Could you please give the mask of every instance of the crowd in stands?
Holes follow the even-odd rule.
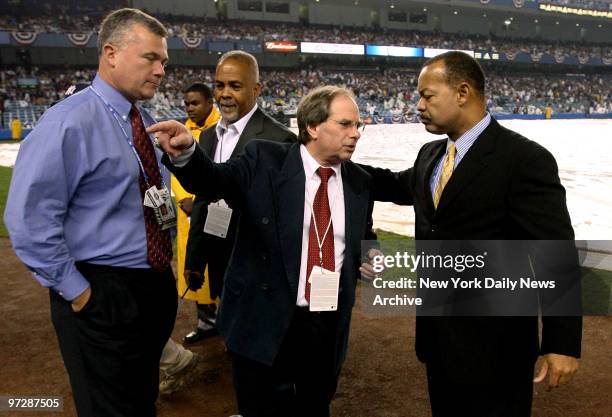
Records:
[[[249,22],[236,20],[228,21],[163,15],[159,17],[168,28],[170,36],[191,37],[203,37],[207,39],[246,40],[258,41],[283,40],[341,43],[426,47],[451,49],[488,50],[495,52],[511,52],[544,53],[553,55],[590,56],[612,59],[612,44],[579,44],[575,42],[552,42],[541,40],[516,39],[474,35],[388,29],[359,28],[277,23]],[[85,14],[76,14],[62,13],[58,15],[28,16],[0,16],[0,30],[8,31],[12,30],[61,33],[66,32],[86,32],[97,31],[100,19],[104,14],[102,9]]]
[[[293,114],[301,97],[314,88],[323,84],[341,85],[351,89],[356,95],[363,117],[403,116],[405,120],[414,120],[416,116],[415,106],[418,99],[416,88],[418,73],[397,69],[368,72],[341,72],[310,68],[297,71],[261,71],[262,90],[260,105],[271,114]],[[487,81],[488,108],[495,114],[541,114],[549,103],[556,113],[612,113],[612,75],[572,75],[519,74],[497,73],[489,71]],[[62,99],[66,90],[72,85],[79,83],[89,83],[95,75],[95,69],[64,70],[54,69],[33,69],[30,74],[21,68],[0,71],[0,110],[34,108],[36,118],[50,105]],[[214,74],[209,69],[175,67],[167,71],[165,80],[155,98],[148,103],[157,118],[184,117],[181,90],[197,79],[212,86]]]

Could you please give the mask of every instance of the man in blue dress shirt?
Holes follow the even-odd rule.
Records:
[[[15,167],[5,215],[5,219],[15,251],[41,285],[50,289],[51,313],[65,365],[69,374],[78,416],[154,416],[158,384],[158,367],[161,351],[172,330],[176,314],[177,300],[174,276],[170,267],[172,255],[169,232],[173,222],[167,211],[168,195],[169,174],[159,164],[160,153],[144,130],[155,121],[135,103],[153,97],[162,80],[168,58],[165,28],[158,20],[136,9],[121,9],[109,14],[102,23],[98,39],[99,67],[91,86],[53,106],[41,118],[33,131],[22,143]]]

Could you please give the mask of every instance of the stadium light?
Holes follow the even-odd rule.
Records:
[[[539,23],[539,20],[538,19],[534,19],[534,23]]]
[[[504,22],[505,25],[508,26],[513,22],[509,19],[506,19]]]
[[[456,15],[458,14],[458,11],[456,10],[454,10],[453,14]]]
[[[389,7],[392,9],[396,8],[395,7],[395,6],[392,2]]]

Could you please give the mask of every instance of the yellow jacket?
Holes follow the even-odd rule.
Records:
[[[15,140],[20,140],[22,135],[22,129],[23,125],[19,119],[13,119],[11,123],[11,127],[12,139]]]
[[[177,230],[176,245],[177,275],[178,291],[179,295],[183,294],[187,287],[184,277],[184,267],[186,252],[186,247],[190,225],[189,218],[182,209],[177,208]],[[204,125],[200,127],[190,119],[187,119],[185,125],[191,130],[195,140],[199,142],[200,135],[204,130],[213,125],[219,120],[221,116],[217,108],[213,106],[213,109],[205,121]],[[204,286],[196,292],[188,291],[185,298],[194,300],[201,304],[210,304],[215,301],[211,299],[207,279]],[[171,181],[171,188],[175,196],[177,203],[186,198],[193,198],[193,195],[184,190],[176,178],[172,174]]]

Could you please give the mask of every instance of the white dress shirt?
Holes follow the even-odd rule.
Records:
[[[308,306],[305,296],[306,274],[308,251],[310,226],[312,217],[312,205],[317,191],[321,182],[319,175],[316,172],[320,165],[310,154],[304,145],[300,145],[300,151],[306,178],[304,212],[302,235],[302,248],[298,290],[296,304],[299,306]],[[336,173],[330,177],[328,181],[328,193],[334,236],[335,271],[340,272],[344,261],[345,243],[345,209],[343,187],[340,164],[329,166]]]
[[[250,119],[257,109],[257,104],[255,104],[251,110],[244,116],[233,124],[227,125],[223,118],[220,119],[215,128],[217,137],[217,143],[214,156],[214,161],[218,163],[225,162],[230,158],[244,130]]]

